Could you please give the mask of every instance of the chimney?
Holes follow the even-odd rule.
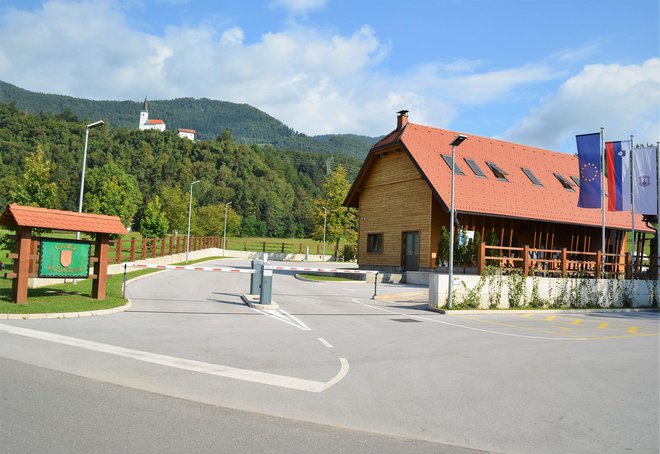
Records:
[[[408,110],[402,110],[398,112],[397,121],[397,130],[402,130],[408,123]]]

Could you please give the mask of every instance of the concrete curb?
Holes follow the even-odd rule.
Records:
[[[44,313],[22,314],[0,314],[0,320],[26,320],[49,319],[57,319],[74,318],[95,316],[108,315],[125,311],[132,306],[132,302],[127,298],[128,301],[125,305],[109,309],[94,310],[78,312],[56,313]]]
[[[428,298],[428,291],[416,291],[414,292],[405,292],[401,293],[387,294],[378,295],[373,299],[378,300],[395,300],[401,298],[411,298],[424,297]]]
[[[294,278],[301,281],[314,283],[331,284],[352,284],[350,283],[359,284],[366,284],[368,281],[362,281],[350,279],[339,281],[331,281],[317,280],[301,277],[300,274],[294,274]]]
[[[614,308],[610,309],[606,308],[586,309],[539,309],[533,310],[491,310],[487,309],[477,310],[448,310],[441,308],[433,308],[429,307],[429,311],[444,313],[447,315],[488,315],[499,314],[503,315],[514,314],[569,314],[592,313],[621,313],[660,312],[659,308]]]
[[[245,304],[252,308],[261,309],[278,309],[279,305],[275,301],[271,301],[271,304],[259,304],[260,299],[260,295],[256,295],[242,294],[241,298]]]

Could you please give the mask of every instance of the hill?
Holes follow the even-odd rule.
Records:
[[[248,104],[240,104],[209,99],[180,98],[172,100],[150,100],[148,105],[150,117],[164,119],[169,130],[175,131],[179,128],[196,129],[199,140],[211,140],[216,138],[226,129],[230,130],[235,141],[244,144],[271,145],[277,149],[304,151],[333,154],[363,159],[376,138],[349,134],[341,135],[327,135],[311,137],[295,131],[277,119]],[[34,114],[42,112],[62,115],[91,121],[102,119],[114,127],[137,128],[139,113],[142,108],[142,102],[128,101],[98,101],[53,94],[38,93],[26,90],[0,80],[0,102],[14,102],[16,106]]]

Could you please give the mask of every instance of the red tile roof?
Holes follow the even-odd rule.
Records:
[[[180,128],[179,127],[178,132],[183,133],[197,134],[196,133],[196,131],[191,129],[186,129]]]
[[[92,233],[126,234],[127,232],[119,217],[48,209],[28,206],[22,206],[14,204],[9,204],[7,208],[0,218],[0,225],[11,227],[29,227],[68,231],[78,231]]]
[[[456,164],[465,175],[455,175],[455,207],[458,212],[581,225],[601,226],[601,209],[580,209],[577,205],[579,190],[576,184],[573,191],[566,190],[553,173],[557,173],[572,182],[570,176],[579,177],[577,156],[463,133],[469,137],[456,150]],[[382,150],[393,145],[400,145],[408,154],[433,191],[436,198],[448,208],[450,204],[451,176],[450,166],[442,160],[441,155],[451,156],[451,143],[458,132],[409,123],[401,130],[393,131],[373,146],[344,202],[348,206],[357,206],[357,189],[368,173],[371,160]],[[606,226],[616,228],[631,229],[631,212],[608,212],[606,214]],[[487,165],[487,161],[492,162],[505,172],[508,182],[498,180]],[[465,162],[465,158],[474,160],[485,174],[486,178],[476,176]],[[543,186],[535,186],[520,168],[529,168]],[[635,228],[643,231],[650,231],[642,221],[640,215],[635,218]]]
[[[151,119],[147,120],[146,124],[164,124],[164,121],[160,119]]]

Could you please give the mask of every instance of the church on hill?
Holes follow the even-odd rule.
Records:
[[[147,98],[145,97],[143,108],[140,114],[139,123],[139,130],[143,130],[154,129],[162,131],[166,130],[166,125],[164,121],[160,119],[149,119],[149,116],[147,104]]]
[[[149,116],[147,104],[147,98],[145,97],[143,108],[140,114],[139,123],[139,130],[144,130],[153,129],[161,131],[165,131],[166,125],[164,121],[160,119],[149,119]],[[196,130],[188,129],[178,128],[178,136],[184,138],[195,141]]]

